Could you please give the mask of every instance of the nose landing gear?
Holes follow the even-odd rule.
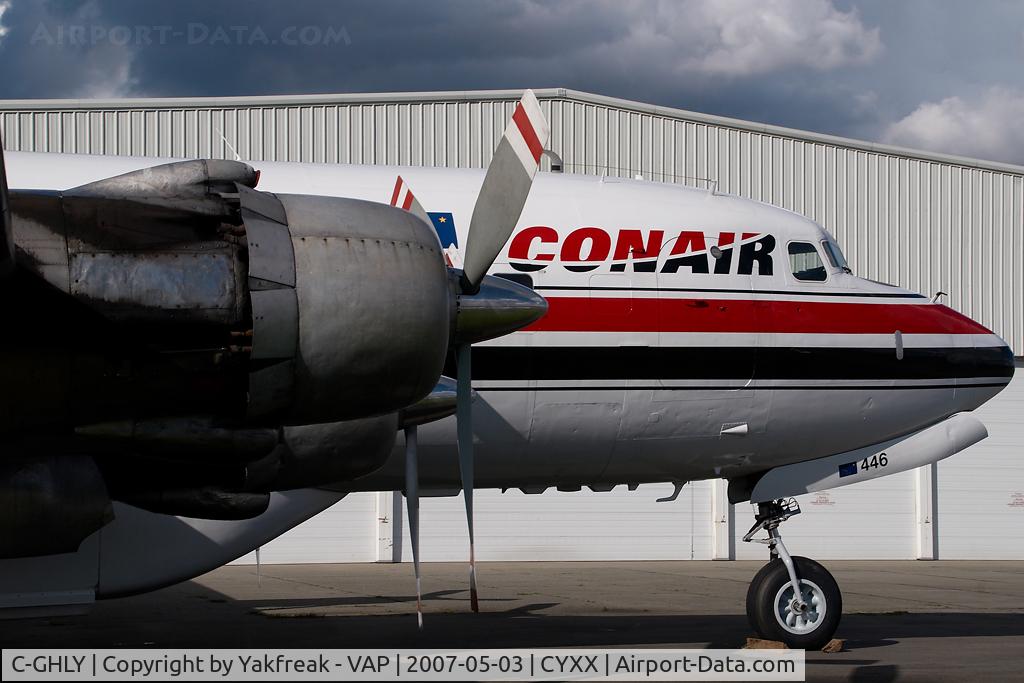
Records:
[[[755,523],[743,538],[745,542],[756,542],[768,545],[772,559],[756,575],[747,590],[746,609],[751,626],[760,637],[785,643],[792,648],[807,649],[819,649],[830,641],[838,626],[842,611],[842,597],[836,581],[824,567],[811,559],[790,555],[778,530],[781,523],[800,512],[799,506],[794,499],[780,500],[759,504]],[[754,539],[754,534],[763,529],[769,534],[767,538]]]

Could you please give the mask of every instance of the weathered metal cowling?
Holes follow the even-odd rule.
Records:
[[[246,314],[246,272],[237,203],[229,198],[238,186],[253,186],[258,176],[252,167],[235,162],[200,160],[163,165],[99,181],[56,195],[66,232],[66,254],[59,254],[52,247],[46,255],[67,268],[67,292],[109,319],[136,322],[148,321],[169,326],[200,324],[240,325]]]
[[[158,513],[210,519],[245,519],[261,514],[266,508],[269,492],[347,482],[375,471],[386,461],[394,444],[399,421],[396,413],[342,422],[275,428],[258,428],[222,425],[201,417],[132,421],[88,425],[75,430],[75,446],[84,453],[92,454],[106,482],[110,498]]]
[[[446,270],[437,239],[429,226],[406,212],[379,203],[340,198],[241,192],[243,218],[249,240],[249,285],[252,292],[253,316],[252,358],[265,366],[255,366],[250,378],[249,414],[254,418],[280,414],[288,425],[328,422],[396,411],[426,396],[434,386],[444,365],[452,309]]]
[[[223,161],[197,161],[168,164],[107,179],[64,192],[12,192],[12,225],[18,248],[20,285],[6,288],[5,308],[19,319],[16,331],[4,339],[0,376],[11,389],[0,400],[0,435],[48,426],[69,429],[82,424],[200,415],[261,425],[326,423],[394,412],[425,397],[435,385],[443,365],[454,309],[440,246],[431,228],[406,212],[381,204],[340,198],[263,193],[252,189],[258,174],[246,164]]]
[[[262,479],[254,466],[250,471],[253,476],[248,488],[252,490],[278,491],[311,487],[323,488],[333,484],[341,484],[371,473],[380,468],[388,458],[395,443],[398,424],[397,414],[392,413],[380,416],[336,423],[283,427],[281,442],[270,458],[273,468],[271,476]]]
[[[0,379],[9,390],[0,396],[0,435],[28,433],[44,428],[66,433],[77,425],[123,419],[207,413],[224,417],[244,416],[247,387],[245,349],[233,336],[250,328],[244,245],[236,197],[239,183],[255,183],[255,171],[243,163],[195,161],[162,166],[104,180],[63,192],[11,192],[9,199],[18,263],[9,286],[0,290],[0,302],[15,323],[0,342]]]
[[[17,556],[69,551],[109,520],[111,499],[163,514],[214,519],[247,519],[265,512],[271,491],[346,484],[379,468],[389,456],[399,428],[442,418],[454,411],[455,393],[451,380],[439,377],[451,346],[501,336],[541,316],[547,304],[528,288],[487,277],[470,296],[456,286],[458,273],[447,270],[433,226],[408,212],[382,204],[342,198],[264,193],[254,189],[259,174],[243,163],[219,161],[169,163],[67,190],[10,194],[10,235],[17,246],[17,263],[0,294],[0,304],[18,323],[0,342],[0,436],[13,438],[47,431],[60,441],[61,455],[30,460],[11,479],[26,482],[11,518],[22,525],[52,528],[67,509],[76,509],[78,523],[44,540],[17,535],[0,553]],[[11,243],[5,226],[0,243],[0,262]]]

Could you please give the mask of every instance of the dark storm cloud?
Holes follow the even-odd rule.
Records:
[[[1024,7],[997,1],[944,8],[918,0],[895,3],[846,0],[665,0],[557,0],[458,0],[419,2],[305,0],[301,2],[182,1],[158,4],[139,2],[37,2],[14,0],[2,17],[7,33],[0,40],[1,97],[252,95],[327,92],[484,89],[559,86],[799,128],[911,144],[970,153],[956,127],[1001,125],[1024,99],[1019,66],[1024,47]],[[1024,160],[1024,143],[987,143],[977,151]],[[69,41],[69,26],[86,28],[85,40]]]
[[[612,38],[622,28],[551,6],[543,14],[556,22],[531,25],[531,3],[462,1],[429,3],[343,2],[320,0],[287,3],[211,2],[188,0],[159,5],[135,2],[110,2],[12,3],[2,22],[10,29],[2,44],[5,53],[23,55],[27,78],[3,83],[3,96],[59,97],[67,95],[69,57],[81,58],[116,46],[131,66],[131,83],[124,89],[130,94],[159,95],[224,95],[486,87],[520,86],[543,76],[543,61],[554,61],[564,45],[570,25],[575,29],[569,38],[589,44]],[[85,25],[87,45],[67,45],[69,28]],[[100,86],[120,83],[116,73],[106,82],[91,73],[79,73],[82,82]],[[92,31],[96,26],[112,29],[105,39],[92,44]],[[328,41],[327,35],[344,29],[343,41]],[[125,44],[123,29],[128,29],[132,38]],[[64,44],[55,44],[63,27]]]
[[[709,102],[726,114],[749,99],[744,90],[754,90],[760,102],[773,94],[765,81],[748,79],[751,64],[729,62],[732,54],[714,34],[726,28],[715,16],[710,3],[584,2],[573,0],[549,2],[470,0],[432,3],[338,2],[257,3],[187,1],[161,5],[133,2],[48,3],[43,9],[31,2],[14,2],[3,21],[11,29],[2,44],[4,52],[19,56],[25,79],[4,81],[2,94],[7,97],[57,97],[88,92],[153,95],[214,95],[563,86],[693,108]],[[345,30],[348,41],[332,44],[284,45],[280,34],[290,26]],[[88,45],[54,45],[59,29],[82,25],[110,28],[109,39]],[[117,55],[128,65],[128,71],[87,69],[91,61],[107,64]],[[708,64],[686,63],[701,56],[702,47],[719,59]],[[110,44],[128,28],[134,38],[121,46]],[[776,10],[773,16],[793,15],[795,2]],[[156,29],[168,26],[185,35],[166,37]],[[722,12],[733,18],[747,11],[740,5]],[[813,71],[807,64],[789,62],[798,72]],[[207,39],[195,42],[192,35],[206,35]],[[780,103],[790,99],[789,93],[777,98]],[[40,41],[39,25],[47,28]],[[691,23],[682,8],[693,14]]]

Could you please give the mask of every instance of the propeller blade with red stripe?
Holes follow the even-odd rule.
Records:
[[[480,289],[486,273],[505,245],[521,216],[550,133],[550,127],[533,92],[528,89],[517,105],[492,158],[474,208],[465,247],[464,269],[459,279],[459,316],[471,316],[483,309],[471,305],[474,295],[486,300],[488,295]],[[470,595],[473,612],[480,611],[476,575],[473,503],[474,467],[472,418],[471,349],[472,341],[498,335],[475,337],[467,333],[455,345],[458,372],[456,402],[458,456],[470,544]],[[407,431],[406,491],[419,597],[418,529],[415,431]],[[501,335],[532,322],[546,311],[546,303],[529,289],[524,289],[512,310],[524,309],[525,315],[512,314],[513,326],[508,328],[499,320]],[[391,205],[406,209],[430,223],[429,217],[400,175],[392,192]],[[457,331],[470,327],[460,318],[456,326]],[[501,297],[507,316],[510,298]],[[487,316],[489,323],[485,328],[494,328],[493,316]],[[422,625],[421,603],[418,596],[418,611]]]
[[[524,207],[550,133],[549,125],[532,90],[527,90],[516,107],[513,116],[496,148],[475,205],[468,233],[464,260],[463,291],[473,293],[509,238],[517,223]]]
[[[432,223],[427,213],[415,196],[408,185],[401,176],[397,176],[390,203],[394,207],[401,208],[413,214],[428,224],[432,226]]]

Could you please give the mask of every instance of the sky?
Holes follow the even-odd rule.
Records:
[[[1024,164],[1024,2],[1001,0],[938,3],[927,0],[347,0],[179,0],[157,3],[128,0],[0,0],[0,99],[154,96],[208,96],[564,87],[655,104],[891,144]]]

